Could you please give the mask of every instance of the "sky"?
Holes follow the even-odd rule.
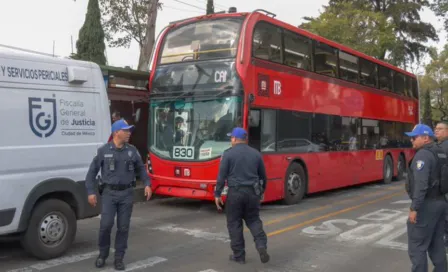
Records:
[[[0,10],[0,45],[12,46],[45,53],[52,54],[54,44],[54,54],[60,56],[69,56],[72,51],[71,39],[73,39],[73,49],[76,53],[76,42],[79,31],[84,22],[87,9],[88,0],[16,0],[5,3]],[[329,0],[317,0],[311,1],[301,0],[215,0],[215,11],[226,10],[230,7],[236,7],[238,11],[252,11],[256,9],[264,9],[276,14],[278,19],[293,25],[298,25],[303,22],[303,16],[318,16],[322,10],[322,6],[327,4]],[[156,35],[168,24],[172,21],[204,14],[207,0],[161,0],[165,7],[159,12],[156,24]],[[106,42],[107,49],[106,54],[109,65],[121,67],[130,66],[133,70],[137,68],[139,53],[138,43],[133,42],[129,48],[110,48]],[[430,43],[440,49],[448,39],[446,34],[443,30],[442,24],[431,11],[425,10],[421,15],[423,20],[432,23],[440,34],[440,43]],[[5,49],[0,46],[0,50],[11,50]]]

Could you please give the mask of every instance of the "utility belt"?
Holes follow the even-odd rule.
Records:
[[[240,189],[244,190],[248,190],[254,193],[255,195],[260,196],[263,194],[262,189],[262,188],[259,182],[257,182],[252,185],[241,185],[229,186],[229,190],[234,189],[234,190],[239,191]]]
[[[106,188],[107,188],[114,191],[122,191],[131,188],[136,187],[136,183],[134,180],[133,182],[126,184],[112,184],[102,183],[100,186],[99,191],[101,195],[104,190]]]

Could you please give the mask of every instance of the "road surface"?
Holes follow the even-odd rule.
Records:
[[[262,264],[255,250],[253,240],[249,231],[245,230],[247,256],[245,266],[227,261],[230,253],[229,242],[224,215],[217,213],[213,204],[197,201],[173,199],[159,199],[143,203],[137,203],[134,208],[128,251],[125,260],[128,271],[228,272],[247,271],[271,272],[302,271],[329,271],[334,272],[361,271],[365,272],[374,271],[410,271],[410,264],[407,252],[406,220],[410,204],[402,181],[388,185],[372,184],[310,196],[298,205],[286,206],[275,204],[263,205],[261,214],[268,237],[268,250],[272,260],[268,264]],[[94,264],[97,253],[96,243],[99,217],[80,221],[75,243],[66,255],[57,259],[46,261],[38,261],[28,256],[16,243],[4,244],[0,250],[0,271],[15,272],[98,271],[113,271],[113,258],[109,258],[106,267],[101,270],[95,269]]]

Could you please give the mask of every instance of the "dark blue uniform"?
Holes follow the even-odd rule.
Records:
[[[448,203],[447,206],[445,214],[445,247],[448,247]],[[444,140],[439,143],[438,144],[447,155],[448,155],[448,139],[447,139],[445,140]]]
[[[238,144],[226,151],[225,151],[221,159],[220,167],[215,194],[215,197],[220,197],[226,181],[229,188],[226,203],[226,209],[227,225],[231,242],[231,248],[233,252],[231,259],[241,263],[245,263],[245,245],[242,220],[244,219],[254,238],[257,249],[263,262],[267,262],[269,258],[266,251],[267,247],[267,236],[263,229],[262,221],[259,216],[260,204],[260,199],[261,195],[257,195],[256,189],[253,184],[260,184],[261,179],[263,182],[261,193],[265,191],[267,178],[263,161],[260,153],[256,150],[246,144]]]
[[[440,173],[437,168],[438,159],[433,152],[444,152],[434,143],[430,143],[418,150],[411,164],[411,170],[409,178],[413,180],[410,184],[409,193],[412,200],[410,209],[417,212],[417,216],[416,223],[407,222],[408,239],[408,251],[412,264],[412,272],[422,271],[428,271],[427,252],[435,267],[434,272],[447,272],[447,262],[443,239],[444,233],[444,218],[446,203],[439,189],[438,184]]]
[[[98,149],[97,153],[90,166],[86,179],[86,183],[87,191],[89,195],[95,194],[95,177],[101,168],[101,175],[104,186],[104,190],[102,194],[102,207],[99,237],[100,258],[106,259],[109,255],[111,230],[114,224],[114,219],[116,213],[117,215],[117,229],[115,243],[115,260],[122,260],[126,251],[130,222],[133,206],[133,201],[135,181],[135,172],[138,172],[140,179],[144,182],[145,186],[150,186],[150,181],[141,157],[134,145],[126,144],[120,149],[116,148],[112,141]]]

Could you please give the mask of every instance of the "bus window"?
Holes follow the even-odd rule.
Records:
[[[260,150],[260,146],[261,140],[260,141],[261,131],[260,120],[261,114],[260,110],[256,109],[252,109],[251,111],[250,109],[249,120],[249,130],[248,132],[249,136],[248,145],[258,150]]]
[[[276,145],[277,117],[277,112],[274,110],[263,109],[262,112],[261,138],[261,151],[265,151],[263,152],[270,151],[276,151]]]
[[[339,70],[340,78],[349,81],[357,83],[358,81],[358,57],[348,54],[344,52],[340,51],[339,54]]]
[[[409,97],[414,97],[412,91],[412,78],[408,76],[406,76],[406,80],[405,89],[406,95]]]
[[[392,91],[392,78],[391,71],[390,69],[383,66],[379,65],[379,71],[378,75],[379,81],[379,89],[387,91]]]
[[[298,68],[306,70],[311,70],[311,40],[298,34],[289,31],[285,31],[284,40],[284,44],[285,48],[284,52],[285,56],[285,64],[291,67]]]
[[[188,61],[217,59],[222,58],[230,58],[235,57],[239,34],[242,21],[240,18],[225,18],[223,19],[206,20],[195,23],[180,26],[170,31],[166,37],[161,51],[160,64],[165,64]]]
[[[394,72],[394,92],[401,95],[405,95],[405,76],[402,74],[398,72]]]
[[[314,60],[315,64],[315,72],[321,74],[333,77],[338,77],[337,64],[337,49],[330,46],[326,44],[316,41],[315,44]]]
[[[278,63],[282,63],[282,40],[281,29],[265,22],[261,22],[256,25],[253,36],[253,47],[252,51],[254,57]]]
[[[418,88],[418,84],[416,79],[414,78],[412,78],[412,91],[414,98],[418,99],[419,97]]]
[[[360,71],[361,69],[360,78],[360,83],[366,86],[372,87],[375,88],[377,87],[377,66],[376,64],[364,59],[360,58]]]
[[[312,124],[312,114],[304,112],[299,112],[284,110],[279,110],[279,120],[281,120],[278,126],[278,130],[277,149],[278,152],[291,152],[300,153],[313,152],[311,151],[317,152],[320,150],[318,145],[316,145],[311,142]]]

